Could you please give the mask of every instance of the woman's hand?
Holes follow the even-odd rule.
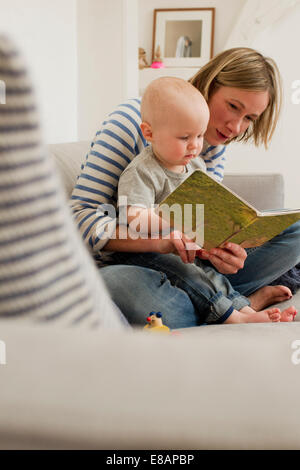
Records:
[[[222,274],[234,274],[244,267],[244,263],[247,256],[245,249],[238,245],[234,243],[226,243],[223,248],[214,248],[209,251],[204,250],[200,250],[197,254],[199,258],[204,259],[210,261],[213,266]]]

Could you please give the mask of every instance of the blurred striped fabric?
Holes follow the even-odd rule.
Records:
[[[83,324],[89,328],[99,326],[118,328],[123,328],[123,324],[110,298],[95,266],[81,240],[74,225],[52,161],[42,144],[39,120],[31,83],[21,57],[14,45],[5,37],[0,36],[0,242],[0,317],[29,319],[36,321],[58,320],[62,325]]]

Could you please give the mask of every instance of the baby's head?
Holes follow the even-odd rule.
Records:
[[[141,106],[141,111],[142,119],[141,128],[145,139],[151,143],[156,156],[165,167],[172,169],[187,164],[194,157],[200,154],[203,144],[203,139],[207,126],[209,118],[209,110],[206,102],[201,93],[192,85],[188,82],[182,79],[170,77],[163,77],[155,80],[147,87],[143,96]]]

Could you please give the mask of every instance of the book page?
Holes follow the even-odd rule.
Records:
[[[204,204],[204,246],[205,250],[218,246],[234,233],[239,232],[242,228],[248,226],[256,218],[257,214],[253,208],[225,187],[200,170],[195,172],[188,178],[171,194],[161,203],[170,207],[174,204],[179,204],[182,210],[182,214],[189,209],[188,205],[193,204]],[[198,232],[196,210],[193,210],[189,227]],[[171,217],[172,224],[175,229],[183,231],[183,216],[180,222]],[[167,216],[166,211],[161,212],[162,217]],[[199,239],[195,241],[199,244]]]
[[[264,216],[257,219],[249,226],[245,228],[231,238],[230,241],[239,244],[245,248],[249,248],[259,246],[279,234],[289,226],[297,222],[300,218],[300,211],[299,213]]]
[[[260,212],[233,192],[200,170],[197,170],[188,178],[170,195],[161,203],[168,208],[161,212],[162,217],[169,217],[170,223],[174,228],[187,234],[203,247],[208,250],[214,247],[221,246],[224,242],[229,241],[239,244],[245,248],[260,246],[300,219],[300,211],[287,209],[272,211]],[[172,206],[177,206],[177,217],[168,214],[168,209]],[[201,213],[195,206],[204,204],[204,213],[202,209],[202,219],[196,215]],[[184,214],[189,214],[186,218],[184,226]],[[193,238],[192,234],[197,234]],[[199,239],[196,238],[199,233]]]

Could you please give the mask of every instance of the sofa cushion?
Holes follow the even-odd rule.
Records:
[[[69,199],[73,190],[77,177],[80,173],[82,164],[89,150],[90,142],[86,141],[82,141],[80,142],[76,142],[56,144],[50,144],[48,147],[51,156],[54,160],[56,164],[64,186],[66,193],[67,198]]]
[[[120,315],[110,299],[94,263],[85,248],[74,225],[57,176],[55,167],[42,144],[41,140],[39,120],[33,96],[31,83],[18,52],[8,39],[0,37],[0,78],[6,84],[6,104],[0,104],[0,297],[0,317],[5,318],[17,317],[41,321],[55,320],[67,325],[84,323],[88,328],[100,325],[118,328],[124,328]]]
[[[1,329],[0,338],[6,343],[7,363],[0,367],[1,376],[0,425],[0,449],[268,449],[300,449],[300,412],[298,408],[300,381],[300,324],[294,323],[266,324],[216,325],[184,330],[180,336],[166,336],[153,333],[108,331],[88,332],[77,329],[61,331],[55,324],[46,328],[7,324]]]
[[[259,210],[279,209],[284,207],[284,185],[283,176],[280,174],[248,174],[233,173],[231,174],[226,174],[222,183]]]

